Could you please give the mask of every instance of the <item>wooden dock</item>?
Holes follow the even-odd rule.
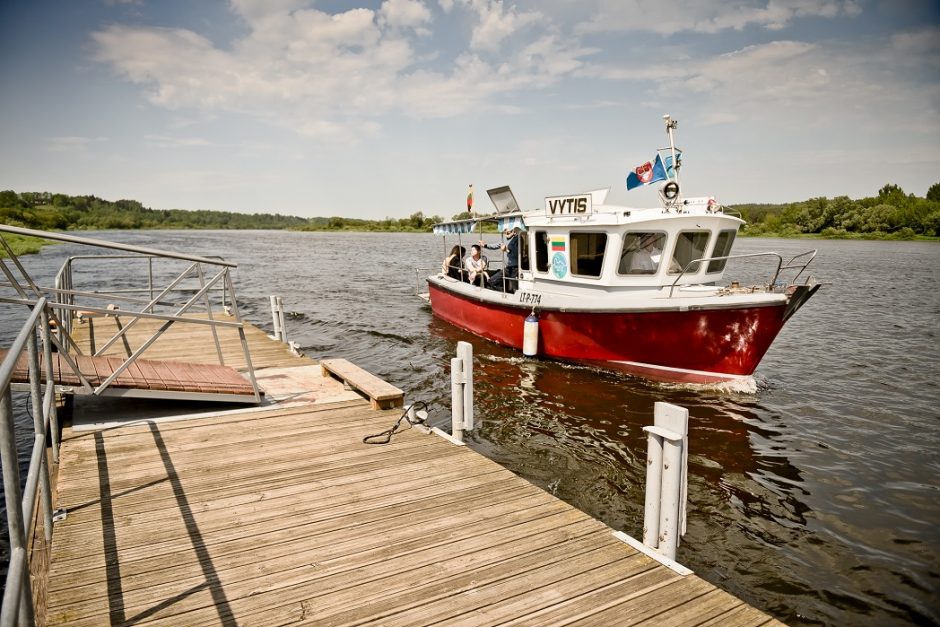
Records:
[[[292,403],[173,421],[148,420],[100,429],[65,429],[59,466],[57,506],[68,509],[68,518],[56,524],[49,568],[45,619],[48,624],[275,625],[305,623],[320,625],[497,625],[624,625],[655,621],[657,625],[763,625],[780,623],[693,575],[681,576],[614,537],[613,530],[475,452],[417,428],[397,432],[387,446],[365,445],[361,438],[390,428],[401,410],[377,411],[331,378],[323,378],[314,362],[289,355],[283,345],[251,332],[252,357],[270,399],[282,391]],[[162,356],[194,361],[201,357],[191,331],[182,332],[178,353],[170,336],[160,339]],[[310,373],[309,395],[295,394],[303,379],[288,372]],[[211,363],[216,348],[203,343],[201,358]]]

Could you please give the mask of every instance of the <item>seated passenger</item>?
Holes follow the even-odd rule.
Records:
[[[477,245],[472,245],[470,255],[466,258],[465,263],[466,269],[469,274],[469,279],[470,283],[480,285],[485,287],[489,279],[489,276],[486,271],[487,266],[487,262],[485,258],[481,257],[481,248]]]
[[[631,260],[629,272],[632,274],[653,274],[658,265],[658,261],[660,256],[657,250],[655,261],[652,250],[652,244],[649,243],[641,249],[633,252]]]
[[[441,273],[446,275],[459,281],[465,280],[466,276],[465,272],[463,272],[461,263],[466,251],[465,248],[459,245],[455,245],[452,249],[449,256],[443,261],[442,266]]]
[[[659,267],[662,255],[662,243],[665,237],[661,234],[652,233],[648,234],[630,234],[625,242],[625,251],[621,258],[619,273],[624,274],[655,274]]]

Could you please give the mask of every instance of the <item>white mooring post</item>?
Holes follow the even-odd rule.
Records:
[[[686,531],[687,472],[688,440],[688,409],[662,402],[656,402],[654,406],[654,426],[643,427],[648,434],[648,448],[646,494],[643,543],[659,552],[671,560],[675,560],[679,539]]]
[[[457,354],[463,363],[464,385],[463,403],[464,431],[472,431],[474,427],[473,379],[473,348],[471,343],[460,341],[457,346]]]
[[[289,343],[287,339],[285,317],[283,309],[282,297],[272,295],[270,298],[273,326],[273,338],[284,343]]]
[[[451,358],[452,409],[452,437],[459,442],[463,442],[463,434],[464,418],[463,411],[464,407],[463,396],[463,362],[459,357]]]
[[[279,323],[281,334],[281,341],[285,343],[289,344],[287,337],[286,328],[285,315],[282,300],[279,295],[277,298],[278,313]]]
[[[457,356],[451,360],[452,406],[452,437],[462,443],[464,431],[471,431],[474,427],[473,404],[473,378],[472,345],[467,342],[458,342],[457,351]]]
[[[272,314],[273,330],[273,336],[275,340],[282,341],[282,334],[281,317],[279,314],[279,297],[272,295],[270,297],[270,302]]]

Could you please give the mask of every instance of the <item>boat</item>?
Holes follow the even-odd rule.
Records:
[[[684,197],[679,184],[681,152],[675,145],[676,120],[664,115],[670,147],[656,150],[656,158],[629,173],[627,187],[665,182],[660,189],[660,207],[638,208],[605,204],[609,189],[545,198],[544,207],[522,212],[509,186],[491,188],[487,192],[496,210],[492,215],[439,223],[432,229],[445,237],[445,254],[454,235],[463,249],[484,240],[485,226],[494,223],[503,235],[498,259],[488,260],[489,279],[478,277],[471,283],[459,262],[427,276],[425,297],[436,316],[464,330],[532,356],[596,366],[659,381],[700,384],[730,381],[750,377],[786,323],[821,286],[806,270],[817,254],[813,249],[788,258],[774,252],[731,255],[733,243],[745,220],[710,197]],[[749,286],[723,276],[730,260],[766,264],[766,282]]]

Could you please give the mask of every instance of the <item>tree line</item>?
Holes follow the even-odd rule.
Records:
[[[170,229],[284,229],[314,231],[366,231],[429,232],[434,224],[445,220],[438,215],[426,216],[420,210],[405,218],[389,218],[371,220],[333,216],[308,218],[279,214],[260,213],[248,214],[220,211],[171,209],[165,210],[147,208],[135,200],[109,201],[93,196],[7,191],[0,191],[0,223],[42,230]],[[940,237],[940,182],[928,189],[925,199],[906,193],[898,185],[888,184],[880,189],[877,196],[853,200],[845,196],[815,198],[800,202],[779,204],[740,204],[732,206],[748,223],[742,234],[790,237],[811,234],[829,238],[853,237],[907,239],[918,237]],[[463,211],[452,219],[466,219],[471,215]]]
[[[57,231],[70,230],[153,229],[263,229],[413,231],[419,232],[430,231],[433,224],[444,219],[438,216],[425,217],[420,211],[400,219],[369,220],[339,217],[326,217],[304,218],[276,213],[259,213],[247,214],[223,211],[167,209],[151,209],[134,200],[109,201],[95,196],[79,196],[6,190],[0,192],[0,223],[28,228]]]
[[[828,238],[909,239],[919,237],[940,237],[940,182],[930,187],[924,199],[905,192],[897,185],[889,183],[880,189],[877,196],[855,200],[840,196],[831,199],[822,197],[794,203],[776,205],[746,204],[732,206],[749,223],[742,234],[790,237],[805,234],[816,234]]]

